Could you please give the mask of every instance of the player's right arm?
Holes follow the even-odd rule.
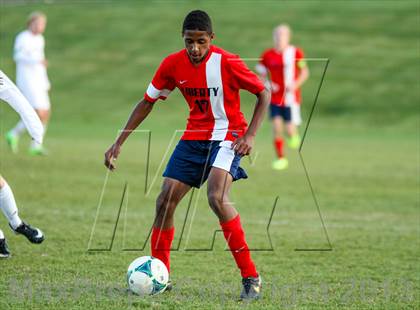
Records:
[[[165,100],[171,91],[176,87],[171,75],[170,71],[173,66],[170,62],[170,58],[166,58],[161,64],[154,76],[152,81],[149,85],[143,99],[137,105],[131,114],[124,128],[119,135],[115,143],[109,148],[105,154],[105,166],[112,171],[116,168],[114,162],[117,158],[120,152],[121,147],[133,130],[137,128],[149,114],[153,108],[153,104],[159,99]]]
[[[270,90],[277,91],[278,89],[278,85],[269,79],[269,72],[267,64],[267,52],[265,52],[261,55],[260,60],[260,62],[256,65],[255,69],[259,78],[264,84],[266,88]]]
[[[255,67],[257,74],[261,81],[264,83],[268,80],[268,72],[266,64],[266,60],[265,58],[266,54],[265,52],[260,56],[260,60],[259,62]]]
[[[121,147],[133,130],[135,130],[143,121],[153,109],[153,103],[146,100],[147,99],[142,99],[136,106],[130,116],[123,130],[122,130],[114,144],[106,151],[105,156],[105,166],[112,171],[115,169],[115,165],[114,160],[116,160],[120,152]]]

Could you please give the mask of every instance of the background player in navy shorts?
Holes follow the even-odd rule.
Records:
[[[289,146],[293,149],[299,148],[301,141],[298,129],[302,121],[301,117],[300,108],[302,102],[300,89],[309,76],[309,69],[304,58],[304,54],[301,48],[294,46],[290,44],[291,30],[289,26],[285,24],[281,24],[274,29],[273,34],[274,47],[266,50],[261,56],[261,60],[256,68],[261,78],[270,84],[272,94],[270,108],[270,117],[272,122],[274,139],[273,142],[277,157],[272,165],[273,169],[278,170],[286,169],[288,166],[288,161],[284,153],[284,146],[283,131],[285,129]]]

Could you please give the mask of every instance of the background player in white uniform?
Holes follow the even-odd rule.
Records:
[[[17,88],[4,73],[0,69],[0,99],[6,102],[19,114],[29,133],[35,141],[41,144],[42,142],[44,132],[42,123],[33,109],[25,98]],[[19,217],[13,193],[11,189],[4,178],[3,179],[0,174],[0,208],[8,220],[10,226],[15,233],[21,234],[28,238],[29,241],[33,243],[41,243],[44,239],[43,233],[37,228],[33,228],[29,225],[23,222]],[[9,257],[10,255],[4,234],[0,229],[0,258]]]
[[[44,51],[45,41],[43,36],[46,26],[46,17],[43,13],[35,12],[29,16],[27,29],[18,34],[15,40],[13,57],[16,64],[16,83],[19,89],[37,113],[45,128],[46,128],[50,115],[50,101],[48,92],[50,88],[50,83],[47,74],[47,62]],[[20,121],[6,136],[7,141],[13,152],[17,152],[19,136],[24,132],[26,127],[23,121]],[[30,154],[35,155],[40,155],[45,154],[45,150],[40,142],[34,140],[31,145],[30,150]]]

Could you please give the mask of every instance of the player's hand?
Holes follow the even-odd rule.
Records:
[[[48,60],[46,59],[44,59],[40,62],[46,67],[48,67]]]
[[[235,140],[232,144],[231,148],[234,150],[236,155],[243,156],[248,155],[250,154],[254,144],[254,137],[253,137],[246,134],[245,135]]]
[[[114,161],[118,158],[120,151],[121,146],[117,144],[114,144],[106,151],[105,156],[105,165],[109,170],[113,171],[116,167]]]

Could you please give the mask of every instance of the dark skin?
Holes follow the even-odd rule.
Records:
[[[221,222],[225,222],[234,218],[238,213],[229,199],[229,194],[233,180],[232,176],[226,171],[220,168],[212,167],[207,182],[207,192],[209,204],[211,208]],[[154,226],[164,230],[173,227],[175,209],[178,204],[191,188],[191,186],[177,180],[165,177],[163,183],[161,191],[157,199],[156,206],[156,213]],[[256,133],[264,118],[266,110],[270,100],[270,90],[264,89],[260,93],[256,94],[257,100],[251,122],[245,134],[233,142],[231,147],[237,155],[243,156],[249,155],[253,147]],[[121,147],[132,131],[138,127],[153,109],[153,104],[143,98],[137,105],[131,114],[123,130],[113,145],[105,152],[105,166],[112,171],[116,168],[115,162],[121,150]],[[206,57],[210,49],[211,43],[214,38],[214,33],[207,33],[206,31],[192,30],[186,30],[183,34],[183,38],[187,52],[191,62],[195,66],[199,66]]]
[[[209,34],[205,31],[191,30],[186,30],[183,34],[184,44],[189,56],[190,60],[194,66],[199,66],[203,60],[204,60],[208,53],[210,48],[211,42],[214,38],[214,33]]]

